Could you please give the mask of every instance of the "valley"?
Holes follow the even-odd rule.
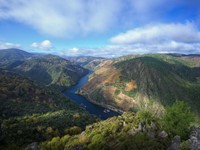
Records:
[[[64,94],[72,100],[79,104],[80,106],[90,113],[95,115],[104,120],[105,119],[115,116],[117,116],[120,114],[118,113],[113,111],[100,106],[101,105],[97,105],[89,101],[84,97],[78,94],[77,91],[85,85],[83,84],[86,84],[88,80],[88,76],[92,73],[90,73],[88,74],[82,78],[81,79],[78,83],[78,84],[75,85],[68,88],[64,91]]]
[[[179,147],[191,147],[189,136],[192,130],[191,126],[195,126],[194,131],[198,130],[199,123],[200,91],[200,56],[158,54],[138,55],[130,55],[113,59],[109,59],[90,57],[78,57],[66,59],[55,55],[36,55],[17,49],[10,49],[0,51],[0,91],[0,121],[1,125],[0,148],[5,150],[32,149],[31,147],[35,147],[42,150],[61,149],[75,150],[78,146],[82,149],[116,149],[123,150],[129,147],[136,149],[147,149],[148,146],[154,149],[167,149],[175,137],[179,136],[180,140]]]
[[[0,150],[200,150],[200,0],[0,0]]]

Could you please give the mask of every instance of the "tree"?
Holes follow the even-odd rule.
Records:
[[[183,101],[176,101],[171,107],[167,107],[166,110],[166,111],[163,117],[162,122],[163,127],[167,132],[172,134],[173,136],[178,135],[182,137],[183,138],[188,138],[186,137],[188,134],[190,125],[195,121],[195,115],[191,110],[191,109],[187,103]]]

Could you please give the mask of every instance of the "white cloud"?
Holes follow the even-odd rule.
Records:
[[[186,54],[193,53],[200,53],[200,32],[196,26],[192,23],[178,24],[170,23],[172,24],[166,24],[150,25],[134,29],[121,34],[117,35],[110,39],[111,44],[101,48],[74,48],[62,51],[60,55],[73,56],[90,56],[113,57],[114,54],[116,57],[124,55],[133,54],[157,53],[182,53]]]
[[[48,50],[52,48],[52,44],[49,40],[45,40],[39,43],[35,42],[30,45],[32,48],[39,49]]]
[[[8,42],[0,42],[0,49],[4,49],[15,48],[19,48],[22,46],[20,44],[16,44]]]
[[[111,43],[118,44],[124,44],[143,43],[149,43],[147,44],[155,43],[159,43],[172,41],[181,42],[191,43],[196,42],[200,42],[200,32],[196,26],[192,23],[180,24],[176,24],[172,23],[170,24],[166,24],[150,25],[143,27],[136,28],[125,33],[120,34],[110,39]]]
[[[43,0],[39,1],[33,0],[0,0],[0,19],[14,19],[18,21],[29,25],[33,27],[42,33],[53,36],[58,37],[70,37],[76,34],[80,34],[84,35],[93,32],[102,32],[109,29],[109,27],[115,23],[117,19],[115,16],[120,14],[122,0],[64,0],[60,1],[56,0]]]
[[[200,53],[200,32],[196,26],[192,23],[188,22],[189,23],[181,24],[174,24],[176,23],[166,24],[149,25],[142,27],[136,28],[132,30],[122,33],[111,38],[110,41],[113,46],[118,54],[119,55],[134,54],[155,53],[182,53],[186,54],[191,53]]]
[[[69,49],[73,54],[76,53],[78,53],[79,49],[77,48],[71,48],[73,49]]]
[[[57,37],[70,37],[76,35],[84,35],[89,33],[93,33],[107,31],[114,28],[112,27],[118,28],[129,27],[138,24],[150,22],[156,22],[164,20],[169,18],[170,17],[165,15],[175,10],[180,7],[185,8],[186,13],[187,13],[190,9],[195,16],[198,16],[200,2],[197,0],[183,1],[185,0],[170,0],[166,1],[162,0],[50,0],[0,0],[0,20],[4,19],[8,19],[17,21],[30,26],[34,28],[38,31],[44,34]],[[182,14],[181,16],[186,16],[181,19],[188,19],[187,15]]]

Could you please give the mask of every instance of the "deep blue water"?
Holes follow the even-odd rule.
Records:
[[[80,89],[82,86],[88,82],[88,76],[91,74],[88,74],[82,78],[81,79],[78,83],[79,84],[77,84],[66,89],[64,92],[65,95],[77,103],[86,110],[90,113],[96,115],[102,119],[106,119],[110,117],[117,116],[120,114],[111,110],[107,111],[107,110],[109,110],[97,105],[90,102],[84,97],[80,95],[76,94],[76,91]],[[105,111],[106,110],[106,113]]]

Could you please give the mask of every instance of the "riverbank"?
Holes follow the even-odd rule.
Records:
[[[82,90],[80,90],[76,93],[86,98],[87,100],[96,105],[98,105],[107,109],[109,109],[118,113],[122,114],[126,111],[120,110],[122,109],[118,109],[113,106],[99,103],[95,101],[91,98],[90,99],[89,94]]]

